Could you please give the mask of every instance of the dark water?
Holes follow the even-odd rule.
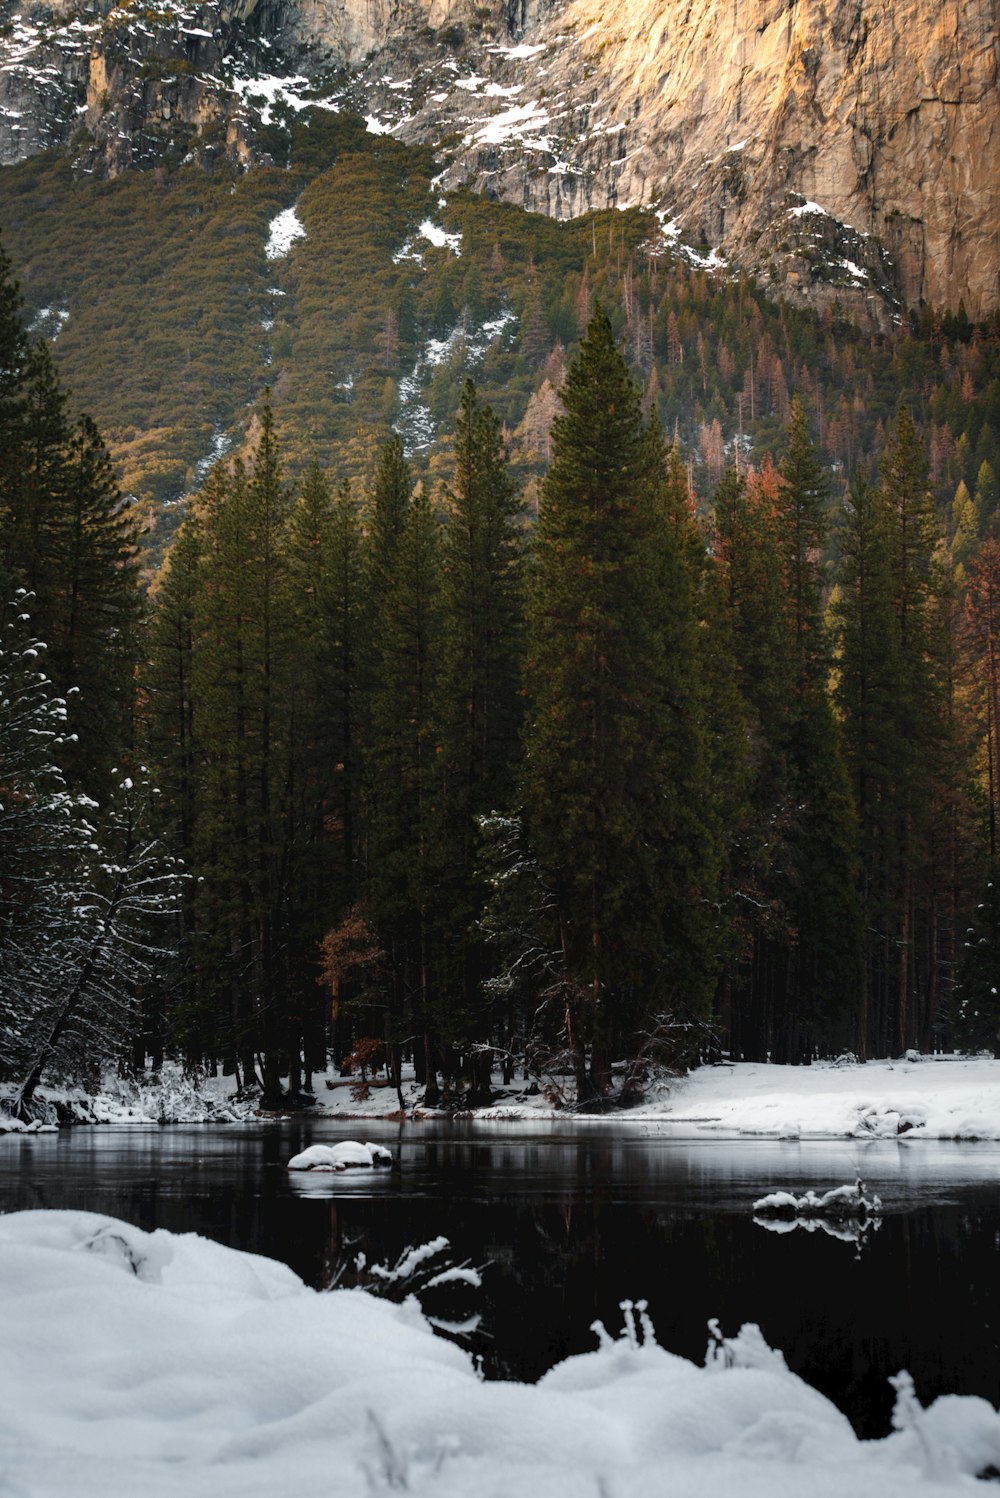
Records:
[[[143,1227],[198,1232],[226,1244],[284,1260],[311,1285],[327,1285],[337,1263],[364,1251],[371,1261],[393,1260],[405,1247],[444,1234],[457,1258],[487,1265],[482,1291],[442,1313],[483,1312],[483,1333],[476,1343],[488,1375],[534,1379],[565,1354],[593,1347],[589,1324],[599,1316],[614,1334],[621,1324],[620,1299],[646,1297],[661,1345],[701,1361],[708,1317],[718,1317],[725,1332],[755,1320],[792,1367],[837,1402],[865,1436],[885,1433],[893,1400],[885,1379],[903,1366],[911,1370],[924,1403],[942,1392],[978,1393],[1000,1403],[1000,1145],[893,1141],[860,1145],[763,1141],[681,1141],[651,1125],[583,1125],[385,1124],[319,1123],[262,1126],[77,1129],[54,1135],[0,1139],[0,1209],[71,1208],[113,1214]],[[858,1246],[817,1232],[772,1233],[754,1223],[750,1204],[768,1188],[825,1189],[859,1175],[884,1199],[883,1223]],[[383,1141],[400,1157],[398,1172],[290,1177],[284,1163],[300,1147],[350,1137]]]

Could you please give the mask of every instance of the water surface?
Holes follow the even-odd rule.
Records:
[[[308,1282],[320,1288],[362,1251],[370,1261],[393,1261],[404,1248],[444,1234],[458,1259],[486,1266],[482,1292],[433,1308],[454,1318],[479,1309],[484,1327],[475,1344],[488,1375],[535,1379],[562,1356],[594,1346],[590,1325],[598,1317],[617,1332],[622,1298],[647,1298],[661,1345],[701,1361],[708,1317],[718,1317],[726,1332],[754,1320],[793,1368],[835,1400],[865,1436],[886,1432],[892,1400],[886,1379],[902,1367],[910,1368],[924,1402],[942,1392],[978,1393],[1000,1403],[1000,1144],[949,1145],[915,1140],[854,1143],[682,1140],[650,1123],[333,1123],[326,1120],[265,1125],[84,1128],[0,1139],[0,1209],[71,1208],[113,1214],[143,1227],[198,1232],[233,1247],[281,1258]],[[858,1245],[813,1231],[769,1232],[753,1221],[752,1202],[770,1188],[825,1189],[860,1176],[884,1201],[882,1224]],[[394,1172],[301,1177],[284,1169],[289,1156],[310,1144],[361,1136],[389,1145],[400,1161]]]

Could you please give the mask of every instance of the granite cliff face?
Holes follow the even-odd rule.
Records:
[[[0,44],[0,161],[9,162],[50,146],[72,146],[83,169],[111,174],[173,154],[209,163],[218,152],[248,162],[255,156],[255,129],[282,93],[292,108],[321,100],[329,107],[355,106],[378,129],[439,147],[446,187],[461,183],[559,218],[610,205],[647,204],[659,210],[666,234],[681,236],[708,264],[723,258],[746,267],[782,294],[817,306],[839,299],[883,322],[896,306],[927,303],[981,317],[1000,306],[1000,50],[996,0],[797,0],[757,0],[739,7],[716,0],[449,0],[228,0],[183,8],[166,0],[71,10],[67,1],[18,8],[7,0]]]

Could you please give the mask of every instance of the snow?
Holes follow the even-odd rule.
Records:
[[[450,233],[434,223],[431,219],[426,219],[419,225],[418,233],[436,247],[440,248],[447,247],[457,256],[461,254],[461,232]]]
[[[827,210],[814,202],[806,200],[802,204],[792,208],[788,211],[789,215],[797,218],[811,214],[819,214],[828,217],[832,217]]]
[[[816,1216],[837,1219],[881,1215],[881,1199],[876,1195],[868,1197],[860,1177],[853,1186],[848,1184],[832,1188],[819,1196],[811,1190],[797,1198],[785,1189],[767,1194],[753,1203],[754,1214],[768,1216]]]
[[[508,308],[482,324],[478,330],[467,326],[465,319],[461,320],[444,339],[429,339],[418,353],[412,370],[399,380],[398,393],[400,412],[395,428],[402,437],[407,455],[428,448],[434,440],[436,428],[429,408],[420,397],[430,371],[462,351],[466,369],[474,367],[511,324],[516,321],[516,314]]]
[[[550,113],[535,100],[525,105],[512,107],[493,116],[467,138],[466,144],[486,145],[519,142],[533,149],[548,150],[550,146],[546,138],[529,139],[527,135],[550,123]]]
[[[824,1063],[802,1068],[748,1063],[700,1068],[678,1085],[668,1108],[646,1104],[676,1127],[715,1135],[788,1137],[783,1132],[789,1123],[797,1126],[801,1138],[867,1138],[1000,1139],[1000,1063],[990,1058],[943,1057],[918,1060]]]
[[[296,205],[278,213],[270,222],[268,238],[265,248],[265,255],[268,261],[272,261],[285,258],[296,240],[305,237],[306,231],[298,217]]]
[[[0,1135],[7,1133],[33,1134],[42,1133],[58,1133],[57,1125],[44,1123],[36,1119],[28,1123],[0,1113]]]
[[[281,77],[272,74],[233,78],[232,89],[244,104],[255,108],[260,114],[261,123],[266,126],[271,125],[274,108],[280,103],[297,112],[312,108],[317,108],[335,112],[339,111],[339,103],[335,97],[323,99],[303,97],[303,93],[312,86],[307,78],[301,75]]]
[[[915,1487],[927,1498],[972,1491],[974,1475],[1000,1463],[1000,1417],[982,1398],[944,1396],[925,1409],[907,1374],[896,1376],[895,1430],[882,1440],[860,1442],[835,1406],[792,1374],[753,1325],[726,1339],[713,1323],[704,1368],[656,1345],[653,1312],[644,1301],[623,1301],[624,1329],[616,1338],[595,1322],[596,1350],[558,1363],[536,1386],[482,1382],[469,1355],[435,1335],[412,1297],[399,1306],[357,1290],[322,1293],[309,1289],[284,1265],[208,1242],[195,1234],[145,1233],[125,1223],[88,1213],[30,1211],[0,1217],[0,1310],[5,1356],[0,1362],[0,1441],[4,1492],[26,1498],[215,1498],[224,1493],[259,1498],[292,1488],[339,1498],[404,1491],[422,1498],[506,1498],[515,1492],[544,1492],[548,1498],[725,1495],[740,1498],[911,1498]]]
[[[203,483],[214,465],[222,460],[230,450],[233,444],[233,440],[218,423],[213,430],[212,442],[209,451],[195,464],[195,482],[197,486]]]
[[[521,43],[511,47],[506,47],[499,45],[490,46],[487,50],[492,53],[510,59],[528,59],[544,51],[544,44],[533,45],[525,43]]]
[[[288,1170],[319,1171],[341,1171],[351,1168],[372,1168],[378,1166],[392,1165],[392,1157],[389,1150],[380,1145],[347,1140],[334,1145],[313,1145],[292,1157],[287,1164]]]
[[[654,212],[659,222],[663,239],[667,241],[673,253],[681,257],[696,269],[713,270],[727,268],[727,261],[716,247],[704,252],[681,241],[682,230],[678,218],[671,215],[670,210],[662,208]]]
[[[51,342],[56,342],[70,314],[68,309],[51,306],[47,306],[40,309],[30,325],[29,330],[32,334],[41,334],[48,337]]]
[[[659,1132],[673,1138],[720,1138],[896,1140],[1000,1140],[1000,1062],[986,1057],[943,1056],[862,1063],[852,1060],[791,1067],[757,1062],[705,1066],[684,1077],[665,1076],[652,1083],[643,1101],[615,1118],[622,1130],[655,1123]],[[37,1098],[52,1123],[57,1110],[81,1122],[122,1123],[240,1121],[255,1118],[259,1105],[251,1099],[235,1100],[232,1077],[185,1077],[169,1062],[160,1074],[134,1084],[110,1074],[98,1094],[42,1087]],[[314,1076],[315,1116],[376,1119],[398,1114],[397,1092],[380,1077],[370,1080],[364,1096],[353,1083],[334,1072]],[[575,1124],[586,1121],[586,1113],[567,1114],[526,1081],[505,1085],[497,1074],[493,1078],[494,1102],[469,1115],[489,1121],[569,1120]],[[423,1089],[405,1068],[402,1087],[405,1108],[413,1117],[432,1116],[422,1105]],[[449,341],[431,341],[426,354],[438,357]],[[417,405],[418,381],[407,394],[410,417]],[[478,348],[488,331],[501,329],[500,317],[483,327]],[[405,427],[404,438],[423,440],[423,434]],[[428,412],[426,442],[434,436]],[[608,1113],[597,1115],[606,1126]],[[0,1087],[0,1120],[4,1090]]]

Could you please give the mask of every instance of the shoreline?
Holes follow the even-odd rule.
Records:
[[[422,1086],[409,1078],[402,1085],[407,1108],[385,1107],[387,1083],[369,1080],[364,1097],[344,1078],[318,1078],[332,1084],[316,1106],[278,1111],[261,1110],[256,1099],[230,1094],[231,1078],[184,1078],[177,1067],[139,1083],[110,1078],[100,1093],[88,1094],[78,1089],[40,1089],[44,1117],[26,1126],[4,1114],[0,1092],[0,1137],[48,1132],[74,1126],[276,1123],[493,1123],[514,1125],[610,1125],[624,1130],[653,1125],[667,1137],[728,1141],[743,1139],[813,1140],[926,1139],[972,1142],[1000,1140],[1000,1059],[951,1055],[919,1057],[912,1053],[900,1060],[864,1062],[818,1062],[802,1067],[750,1062],[722,1063],[699,1068],[684,1077],[659,1078],[642,1102],[630,1108],[590,1110],[556,1106],[542,1094],[497,1084],[498,1097],[484,1107],[447,1109],[421,1107]]]

